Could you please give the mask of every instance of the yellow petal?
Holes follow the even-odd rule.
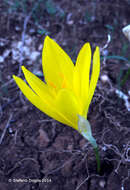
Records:
[[[80,79],[80,75],[78,70],[75,66],[73,76],[73,90],[75,94],[77,97],[77,98],[81,99],[81,86],[80,81],[81,83]]]
[[[93,60],[92,73],[91,77],[89,90],[87,103],[84,112],[85,110],[85,114],[87,114],[88,110],[90,104],[95,90],[99,76],[100,70],[100,54],[99,47],[96,47],[96,49],[94,53]]]
[[[91,61],[91,51],[90,44],[88,43],[86,43],[81,49],[77,58],[76,65],[76,70],[75,75],[78,75],[75,78],[74,86],[78,89],[80,98],[82,102],[82,106],[86,105],[87,100],[88,96],[89,82],[89,77]],[[78,84],[77,88],[76,85],[76,84]]]
[[[68,121],[69,123],[70,121],[70,126],[76,129],[78,129],[78,115],[80,115],[80,106],[77,101],[75,97],[72,92],[66,89],[61,89],[63,90],[60,90],[57,96],[56,102],[56,106],[57,110],[58,110],[65,116]]]
[[[50,88],[42,81],[32,73],[23,66],[22,65],[22,70],[25,76],[25,78],[28,83],[36,94],[39,96],[40,96],[40,98],[47,102],[47,103],[52,105],[54,97],[53,96],[54,94],[52,93]]]
[[[42,56],[43,71],[44,73],[45,81],[46,81],[48,85],[52,86],[57,89],[60,89],[65,87],[70,88],[72,88],[72,79],[74,66],[70,58],[58,44],[53,40],[47,36],[45,39],[44,44]]]
[[[13,77],[16,83],[19,87],[20,89],[29,101],[40,110],[45,113],[49,116],[62,123],[69,125],[69,124],[64,117],[65,116],[61,116],[63,115],[59,113],[58,112],[55,108],[56,107],[50,106],[46,103],[46,102],[33,92],[33,90],[20,78],[13,75]]]

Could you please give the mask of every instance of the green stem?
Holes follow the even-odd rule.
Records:
[[[81,116],[79,115],[78,125],[78,129],[79,131],[84,137],[85,138],[91,143],[94,149],[95,155],[96,155],[97,167],[97,171],[99,174],[100,170],[100,160],[98,148],[95,138],[92,136],[91,126],[88,120],[87,120]]]
[[[100,173],[100,160],[98,148],[97,146],[95,149],[94,147],[95,157],[96,155],[97,167],[97,172]]]

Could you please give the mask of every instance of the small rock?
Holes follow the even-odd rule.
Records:
[[[19,41],[16,46],[16,48],[21,49],[23,45],[23,42],[21,41]]]
[[[128,40],[130,41],[130,25],[128,25],[122,29],[122,31]]]
[[[20,54],[18,50],[14,49],[12,49],[12,54],[13,60],[19,60],[20,56]]]
[[[4,60],[3,56],[0,56],[0,63],[4,62]]]
[[[99,186],[102,188],[104,188],[106,184],[106,181],[103,179],[99,181]]]
[[[7,77],[8,81],[9,80],[13,77],[9,75]]]
[[[39,51],[41,51],[43,47],[43,45],[41,43],[38,48]]]
[[[109,79],[107,75],[102,75],[101,78],[102,82],[106,83],[107,81],[108,83]]]
[[[74,23],[74,21],[72,20],[70,20],[66,23],[69,25],[73,25]]]
[[[36,61],[38,57],[40,54],[39,52],[35,51],[31,53],[30,58],[32,61]]]
[[[0,42],[0,46],[2,47],[6,44],[4,42]]]
[[[16,26],[15,29],[17,31],[21,31],[21,28],[18,26]]]
[[[4,58],[8,57],[9,53],[10,55],[10,50],[6,49],[8,50],[5,50],[3,56]]]
[[[26,56],[30,56],[30,50],[27,46],[23,46],[23,51],[25,55]]]
[[[30,46],[32,43],[32,38],[28,36],[25,40],[25,44],[28,46]]]
[[[33,28],[29,30],[30,35],[31,34],[35,33],[35,28],[34,30]]]
[[[104,152],[108,149],[107,148],[106,146],[103,146],[102,149]]]

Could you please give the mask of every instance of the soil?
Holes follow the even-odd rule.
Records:
[[[16,190],[73,190],[130,190],[130,95],[130,77],[127,73],[130,67],[130,42],[125,37],[122,32],[122,28],[130,23],[130,0],[101,0],[86,0],[68,1],[70,0],[40,1],[36,5],[34,0],[24,1],[20,4],[16,1],[7,1],[1,0],[0,9],[0,110],[0,190],[7,190],[11,189]],[[93,51],[98,44],[101,50],[101,70],[100,77],[88,114],[88,119],[91,124],[93,135],[98,143],[101,162],[101,171],[97,174],[95,154],[92,147],[77,131],[50,118],[33,106],[22,94],[12,79],[13,74],[17,75],[24,78],[19,66],[24,65],[42,79],[42,72],[41,55],[44,38],[47,34],[56,40],[66,52],[70,55],[74,62],[81,47],[85,42],[90,42]],[[111,36],[111,40],[107,47],[103,48],[107,42],[108,34]],[[125,94],[125,98],[118,95],[117,90],[121,93]],[[26,9],[22,7],[26,4]]]

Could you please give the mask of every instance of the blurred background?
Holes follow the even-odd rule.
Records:
[[[129,184],[129,174],[130,146],[129,142],[130,132],[129,126],[130,122],[130,55],[130,43],[123,33],[122,28],[130,24],[130,0],[77,0],[73,1],[65,0],[0,0],[0,189],[5,190],[9,188],[30,190],[34,189],[73,190],[91,190],[100,189],[111,190],[122,189],[128,190]],[[23,65],[43,80],[42,66],[42,62],[41,58],[44,39],[47,34],[56,41],[70,56],[75,64],[77,55],[80,49],[85,42],[90,42],[93,52],[96,46],[100,46],[101,58],[101,70],[99,82],[89,111],[88,118],[92,126],[94,136],[99,144],[102,164],[102,169],[100,175],[96,175],[96,163],[94,154],[91,145],[82,137],[76,131],[53,120],[42,113],[29,103],[19,90],[12,78],[13,73],[14,74],[23,78],[21,70],[21,65]],[[31,183],[25,182],[29,179],[41,179],[46,178],[49,182],[39,183],[41,182]],[[27,179],[21,182],[9,182],[10,186],[7,185],[9,179]],[[85,144],[87,148],[83,148]]]

